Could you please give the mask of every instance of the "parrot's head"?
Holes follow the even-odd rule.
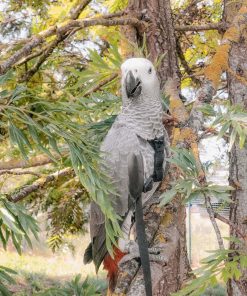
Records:
[[[145,98],[149,100],[160,98],[160,84],[154,67],[152,62],[147,59],[143,58],[130,58],[125,61],[121,66],[122,78],[122,94],[124,102],[128,101],[129,102],[136,100],[139,98]]]

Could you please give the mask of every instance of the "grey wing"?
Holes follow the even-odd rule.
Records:
[[[128,211],[129,207],[129,193],[128,160],[131,155],[141,153],[140,143],[135,133],[124,126],[118,126],[118,124],[114,124],[108,133],[101,147],[103,163],[102,164],[102,168],[106,171],[110,178],[117,193],[117,196],[112,194],[109,197],[117,214],[124,217]],[[92,246],[92,256],[97,270],[107,252],[105,244],[105,233],[104,216],[99,206],[94,202],[92,201],[90,211],[90,230]]]
[[[125,216],[129,208],[129,185],[128,166],[129,158],[134,154],[142,154],[142,146],[138,138],[134,132],[125,126],[116,124],[109,132],[102,145],[101,149],[103,156],[103,164],[104,168],[111,179],[114,187],[117,192],[117,196],[113,195],[110,196],[114,208],[117,213],[118,214],[123,217]]]

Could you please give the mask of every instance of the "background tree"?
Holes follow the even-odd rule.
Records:
[[[244,170],[244,149],[246,134],[246,113],[239,103],[244,104],[246,79],[244,69],[246,22],[246,2],[228,4],[218,0],[210,1],[171,1],[166,0],[128,1],[111,0],[107,1],[18,1],[5,0],[1,7],[0,113],[1,119],[1,152],[0,173],[5,178],[15,175],[23,175],[22,181],[10,190],[4,189],[1,194],[3,209],[1,216],[2,225],[1,240],[5,247],[9,238],[8,232],[12,233],[12,240],[18,250],[23,238],[28,240],[28,236],[23,230],[27,222],[20,220],[17,212],[21,204],[34,213],[48,211],[50,246],[55,250],[66,241],[66,234],[84,231],[87,218],[85,211],[89,196],[99,203],[107,218],[108,248],[113,236],[120,233],[116,217],[107,198],[107,192],[112,190],[107,178],[98,168],[98,146],[120,109],[119,78],[119,67],[124,57],[131,55],[148,57],[156,64],[164,94],[164,118],[173,148],[170,169],[161,187],[165,194],[157,193],[164,207],[160,207],[153,203],[145,214],[149,244],[163,245],[164,264],[152,263],[154,295],[168,295],[179,290],[190,277],[186,249],[185,226],[185,204],[199,196],[203,197],[219,243],[219,248],[209,259],[205,259],[203,268],[199,272],[199,277],[179,293],[183,295],[200,295],[208,285],[214,285],[219,274],[225,281],[229,280],[229,295],[246,295],[246,278],[241,269],[246,268],[245,224],[244,201],[245,175],[237,175],[240,170]],[[198,144],[202,139],[212,135],[229,139],[232,187],[224,187],[207,182],[205,166],[200,162]],[[126,264],[120,272],[115,293],[143,294],[142,278],[138,263],[134,260]],[[231,248],[226,250],[215,218],[221,219],[230,225],[232,235],[241,241],[231,238]],[[211,203],[211,196],[217,197],[221,202],[232,204],[230,221],[214,212]],[[7,208],[15,224],[17,231],[3,214]],[[36,234],[38,230],[35,221],[31,220],[29,230]],[[233,202],[229,198],[229,193],[234,187]],[[228,76],[229,93],[227,92],[225,72]],[[14,234],[19,230],[23,236]],[[233,104],[229,104],[226,96]]]
[[[246,146],[241,150],[237,144],[234,144],[230,154],[230,172],[229,177],[230,184],[236,188],[232,195],[232,200],[235,201],[231,204],[230,213],[230,218],[232,225],[236,226],[246,237],[247,231],[246,222],[247,212],[246,205],[247,199],[246,182],[247,178],[246,174],[247,170],[246,168],[247,164],[246,158],[247,154]],[[242,110],[246,110],[247,104],[246,67],[245,59],[247,52],[247,43],[246,39],[247,35],[246,27],[241,31],[241,35],[237,42],[234,42],[229,52],[229,65],[230,71],[228,71],[228,79],[229,97],[233,106],[241,106]],[[239,280],[231,279],[228,284],[228,295],[245,295],[247,292],[247,274],[245,269],[242,276]],[[225,6],[225,12],[224,16],[227,23],[232,22],[239,10],[243,11],[246,10],[246,6],[241,7],[243,2],[236,3],[233,5],[230,1],[226,1]],[[240,242],[232,242],[230,248],[235,249],[237,253],[247,246],[242,244],[240,239]],[[230,227],[230,235],[239,238],[241,238],[235,227]],[[244,23],[243,19],[240,19],[240,26]],[[246,121],[246,116],[243,117]]]

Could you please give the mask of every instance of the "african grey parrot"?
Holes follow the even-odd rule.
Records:
[[[144,204],[152,195],[157,188],[163,177],[163,172],[165,165],[166,150],[164,146],[165,131],[162,122],[162,117],[163,111],[162,107],[159,81],[153,64],[148,60],[144,58],[132,58],[125,61],[121,66],[122,78],[122,110],[111,127],[102,144],[101,149],[103,161],[103,167],[111,178],[118,195],[111,197],[115,211],[123,218],[123,222],[121,226],[124,236],[118,240],[118,246],[121,252],[125,254],[129,259],[135,257],[139,256],[139,250],[137,244],[129,239],[130,230],[135,207],[130,195],[130,179],[132,162],[137,158],[142,160],[143,169],[142,176],[144,183],[143,193],[140,195]],[[88,263],[93,260],[97,271],[103,260],[108,256],[105,241],[105,233],[104,216],[98,205],[94,202],[91,202],[90,211],[90,226],[91,242],[86,251],[84,257],[84,263]],[[136,175],[134,171],[131,178]]]

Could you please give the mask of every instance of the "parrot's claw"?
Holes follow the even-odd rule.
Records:
[[[153,254],[157,255],[160,254],[161,250],[162,252],[162,248],[156,247],[150,247],[149,249],[148,247],[149,253],[149,254]]]
[[[134,241],[129,241],[125,250],[127,253],[119,262],[118,264],[121,269],[121,265],[122,265],[127,262],[130,261],[135,258],[140,258],[140,254],[138,244]],[[149,257],[150,261],[157,262],[163,262],[165,261],[165,257],[160,254],[162,250],[162,248],[158,247],[150,247],[149,249],[148,247]]]
[[[153,262],[160,262],[165,264],[167,262],[167,258],[166,257],[159,254],[149,254],[149,260]]]
[[[119,261],[118,265],[121,270],[122,265],[123,265],[127,262],[139,257],[141,255],[137,254],[127,254]]]

